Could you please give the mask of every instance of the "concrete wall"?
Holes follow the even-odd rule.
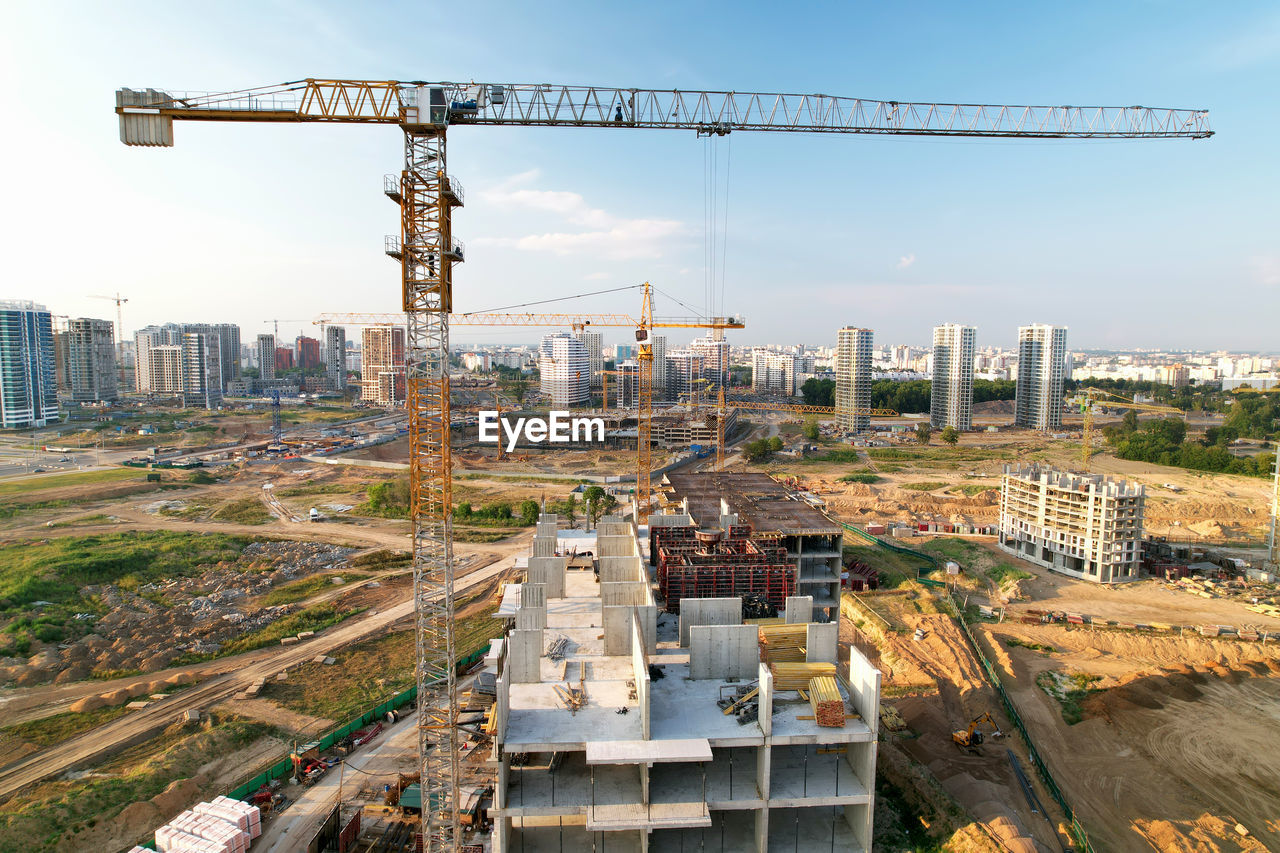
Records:
[[[601,582],[635,581],[645,580],[642,574],[641,558],[633,556],[620,557],[614,556],[610,557],[599,557],[598,562]]]
[[[753,679],[758,673],[759,661],[758,628],[754,625],[735,625],[731,626],[693,626],[690,631],[690,677],[695,680],[740,678]]]
[[[563,557],[536,557],[530,557],[527,577],[528,583],[539,584],[545,586],[547,598],[563,598],[565,593],[565,578],[567,563],[567,559]]]
[[[521,584],[520,597],[521,595],[520,607],[546,607],[546,585],[542,583],[527,582]]]
[[[543,648],[543,629],[518,629],[511,632],[508,639],[507,648],[510,678],[511,683],[540,683],[540,664]]]
[[[811,623],[807,626],[806,643],[806,661],[812,663],[816,662],[837,663],[838,622],[828,622],[826,623]]]
[[[603,643],[604,655],[624,655],[633,653],[630,627],[633,617],[639,620],[644,647],[647,654],[656,652],[656,638],[657,606],[650,604],[641,606],[629,605],[618,605],[602,607],[602,617],[604,638]]]
[[[742,599],[737,597],[724,598],[687,598],[680,601],[679,628],[680,647],[688,647],[690,642],[690,627],[698,626],[742,625]]]
[[[870,727],[873,737],[877,734],[879,718],[878,714],[881,683],[881,674],[855,646],[850,651],[849,685],[851,702],[855,710],[862,716],[865,723]]]
[[[597,557],[633,557],[638,555],[637,542],[629,532],[624,535],[597,535]]]
[[[547,619],[547,612],[545,607],[521,607],[516,610],[514,628],[518,630],[529,629],[542,629],[546,627]]]
[[[758,720],[763,734],[767,737],[771,736],[773,689],[773,676],[767,664],[759,661],[757,676],[759,684],[758,705],[759,709]],[[761,787],[761,794],[763,798],[767,798],[767,789]],[[764,776],[764,785],[767,785],[768,776],[767,771]]]
[[[792,596],[786,598],[785,609],[785,623],[790,624],[811,622],[813,613],[813,598],[809,596]]]
[[[630,628],[632,667],[642,725],[642,739],[650,740],[650,677],[648,669],[648,660],[647,645],[639,613],[633,609]]]
[[[557,543],[557,538],[554,536],[543,536],[535,535],[532,546],[532,557],[554,557]]]
[[[647,583],[635,581],[625,582],[601,582],[600,587],[600,597],[603,606],[630,605],[645,605],[651,603],[651,592]]]
[[[629,535],[634,531],[631,523],[615,516],[607,516],[600,519],[597,525],[597,537],[604,536],[618,536]]]

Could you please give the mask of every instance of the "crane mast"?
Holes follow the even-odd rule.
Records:
[[[402,231],[395,252],[401,262],[402,306],[408,316],[406,358],[410,436],[411,515],[413,527],[418,699],[424,851],[456,851],[459,840],[458,700],[455,681],[454,576],[450,514],[449,390],[447,370],[453,263],[463,260],[452,234],[451,211],[462,200],[448,188],[445,134],[449,125],[623,128],[694,130],[700,135],[747,131],[1004,138],[1204,138],[1212,135],[1205,110],[1132,107],[1009,106],[907,103],[806,94],[715,92],[537,84],[431,83],[311,78],[277,85],[219,93],[182,93],[153,89],[116,91],[121,142],[136,146],[172,146],[174,120],[301,123],[326,122],[397,125],[403,133],[404,155],[398,190]],[[647,288],[636,339],[640,347],[640,457],[636,508],[648,507],[648,416],[652,395],[652,303]]]

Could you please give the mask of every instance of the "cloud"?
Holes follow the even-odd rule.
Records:
[[[495,187],[479,192],[480,197],[488,204],[510,211],[526,211],[545,215],[537,218],[541,223],[552,217],[562,228],[516,237],[479,238],[473,242],[479,245],[507,247],[525,251],[548,252],[559,255],[585,254],[615,258],[659,257],[669,250],[672,242],[688,230],[680,220],[648,218],[625,218],[590,205],[582,195],[575,192],[525,188],[539,177],[536,169],[510,177]]]
[[[916,257],[913,253],[900,257],[896,265],[896,269],[907,269],[915,263]]]

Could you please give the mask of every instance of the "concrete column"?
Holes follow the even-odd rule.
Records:
[[[813,614],[813,598],[809,596],[792,596],[786,598],[785,607],[785,623],[790,624],[811,622]]]

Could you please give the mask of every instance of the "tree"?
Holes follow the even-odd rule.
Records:
[[[940,436],[941,440],[948,445],[955,446],[958,442],[960,436],[958,431],[952,426],[948,425],[941,431]]]
[[[576,508],[577,502],[575,494],[570,493],[566,499],[564,505],[568,519],[568,523],[569,529],[576,529]]]
[[[748,462],[764,461],[770,455],[770,451],[767,439],[758,439],[745,444],[742,451],[744,459]]]
[[[767,440],[767,448],[770,453],[782,450],[783,446],[783,440],[778,436],[773,436]]]
[[[928,422],[922,422],[917,425],[915,432],[916,442],[921,445],[928,445],[932,436],[932,428]]]
[[[525,525],[532,525],[536,523],[540,512],[540,508],[537,501],[530,499],[526,499],[520,503],[520,520]]]
[[[820,434],[818,425],[815,419],[808,419],[805,423],[802,429],[802,434],[808,441],[818,441]]]
[[[587,513],[590,526],[596,525],[603,509],[602,505],[605,493],[604,489],[597,485],[586,487],[583,494],[583,498]]]
[[[1139,427],[1139,420],[1136,410],[1130,409],[1125,412],[1122,420],[1121,425],[1123,433],[1134,433]]]
[[[812,376],[801,385],[801,392],[805,405],[826,406],[834,406],[834,399],[835,383],[834,379],[820,379]]]

